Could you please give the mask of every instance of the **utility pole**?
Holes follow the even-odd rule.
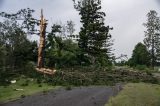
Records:
[[[40,42],[38,50],[38,62],[37,67],[39,68],[43,68],[44,66],[44,57],[45,43],[45,36],[47,24],[47,20],[45,19],[44,19],[43,15],[43,11],[41,8],[41,14],[40,27]]]

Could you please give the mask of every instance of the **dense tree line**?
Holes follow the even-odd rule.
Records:
[[[74,4],[74,8],[78,11],[81,18],[82,28],[81,26],[79,34],[75,34],[75,25],[73,21],[67,21],[66,25],[58,24],[53,24],[50,31],[46,34],[45,57],[44,59],[45,63],[45,67],[54,68],[62,68],[78,66],[93,66],[104,67],[111,66],[113,62],[114,55],[112,52],[112,48],[113,42],[112,37],[109,32],[112,28],[108,26],[105,26],[104,20],[106,15],[105,13],[101,11],[101,0],[85,0],[77,1],[73,0]],[[28,9],[20,9],[17,13],[13,14],[9,14],[1,11],[0,15],[4,20],[0,22],[0,77],[6,80],[7,76],[17,75],[17,74],[21,75],[23,74],[32,73],[37,63],[37,57],[38,47],[36,41],[33,41],[28,37],[39,33],[37,27],[40,23],[39,20],[33,17],[34,10]],[[156,11],[151,10],[147,15],[147,22],[143,24],[147,29],[145,32],[144,45],[143,43],[139,43],[136,45],[131,58],[127,63],[131,66],[142,65],[151,66],[153,67],[160,62],[160,19],[157,15]],[[74,42],[71,38],[75,36],[79,36],[79,40]]]
[[[147,15],[147,22],[143,24],[146,28],[144,42],[144,44],[140,43],[139,43],[136,45],[131,58],[129,61],[129,65],[133,66],[140,65],[146,65],[146,66],[154,68],[155,65],[160,65],[159,63],[160,61],[160,17],[158,17],[158,13],[154,10],[150,10],[150,11]]]
[[[53,24],[51,30],[46,34],[45,57],[44,59],[45,63],[45,67],[55,68],[60,68],[78,66],[88,66],[97,64],[101,66],[106,66],[110,64],[111,66],[111,59],[112,55],[111,50],[111,46],[113,45],[112,41],[111,36],[109,32],[112,28],[104,25],[104,21],[105,13],[101,11],[101,0],[84,0],[80,1],[79,0],[77,5],[75,0],[74,5],[76,10],[80,13],[82,26],[79,35],[75,35],[75,25],[73,21],[67,21],[66,25]],[[7,73],[7,75],[12,74],[24,74],[28,72],[27,68],[29,64],[32,66],[36,67],[37,61],[37,42],[29,39],[29,35],[30,36],[40,33],[37,28],[41,22],[33,17],[34,10],[28,8],[26,9],[20,9],[17,13],[13,14],[9,14],[1,11],[0,15],[4,21],[0,22],[0,73]],[[79,37],[79,41],[73,42],[70,38],[74,36],[80,36]],[[4,74],[1,74],[3,78]]]
[[[33,32],[35,23],[32,23],[32,14],[34,11],[28,8],[29,9],[23,9],[19,11],[15,14],[9,14],[2,12],[0,15],[0,16],[4,18],[4,21],[0,22],[0,75],[2,82],[7,81],[8,78],[10,77],[17,76],[20,74],[25,74],[30,73],[31,70],[28,70],[30,65],[31,66],[35,64],[32,62],[36,62],[37,58],[37,43],[38,42],[29,40],[27,35],[32,32]]]
[[[27,37],[28,32],[30,32],[33,30],[34,26],[33,24],[29,24],[31,23],[28,21],[32,19],[32,15],[31,15],[34,11],[30,9],[23,9],[14,14],[9,14],[2,12],[0,15],[6,19],[2,22],[0,22],[0,41],[1,55],[2,57],[0,62],[4,68],[2,69],[5,70],[5,67],[12,67],[12,70],[14,70],[14,67],[23,67],[24,63],[28,60],[32,61],[36,61],[37,43],[34,41],[30,41]]]

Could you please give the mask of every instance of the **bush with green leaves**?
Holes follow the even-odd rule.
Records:
[[[146,46],[144,44],[140,43],[138,43],[135,47],[133,51],[132,56],[128,61],[128,65],[133,67],[137,67],[135,66],[140,65],[138,67],[142,68],[141,67],[143,68],[145,66],[149,66],[150,64],[150,55],[148,51],[147,50]]]
[[[141,70],[145,70],[143,71],[147,70],[147,66],[145,65],[137,65],[136,64],[135,69]]]

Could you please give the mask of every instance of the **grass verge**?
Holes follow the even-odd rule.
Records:
[[[124,89],[115,97],[110,98],[109,102],[104,106],[160,106],[160,85],[153,84],[137,83],[130,83],[126,85],[125,85]]]
[[[14,100],[25,97],[26,96],[34,94],[39,92],[46,91],[53,89],[56,89],[60,87],[58,87],[52,86],[44,83],[38,84],[37,83],[37,82],[33,80],[34,81],[30,81],[33,79],[22,79],[18,80],[15,84],[11,84],[8,86],[0,86],[0,103],[3,103]],[[17,89],[24,89],[21,91],[22,90],[18,91],[15,89]]]

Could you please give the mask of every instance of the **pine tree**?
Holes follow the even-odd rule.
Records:
[[[108,26],[106,27],[104,24],[104,18],[106,15],[105,13],[100,11],[101,9],[101,0],[86,0],[78,1],[78,3],[77,4],[75,0],[73,0],[74,2],[74,6],[77,11],[79,11],[79,13],[81,16],[81,20],[82,26],[79,33],[79,38],[80,36],[79,42],[79,46],[82,50],[85,53],[90,56],[91,56],[91,62],[93,65],[96,61],[100,61],[98,62],[103,63],[103,60],[107,60],[108,61],[111,55],[111,47],[113,44],[111,41],[111,35],[109,34],[109,30],[111,29],[113,29]]]
[[[147,48],[150,53],[151,57],[151,65],[153,69],[157,60],[158,62],[160,51],[160,18],[156,15],[158,15],[156,11],[152,10],[147,14],[147,23],[144,23],[144,26],[148,29],[145,31],[145,35],[144,44],[145,44]]]

